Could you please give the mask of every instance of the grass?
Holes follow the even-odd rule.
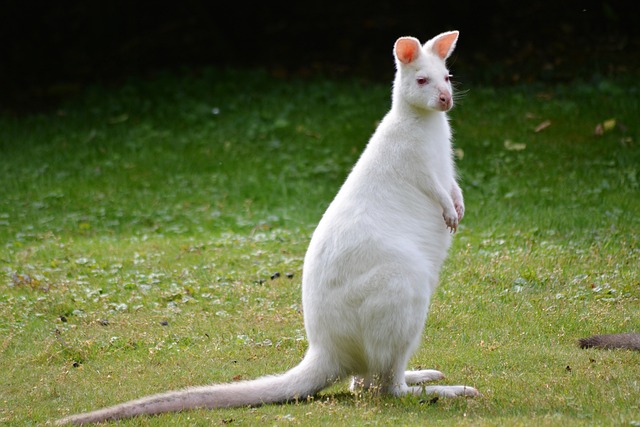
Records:
[[[285,82],[261,73],[210,71],[188,76],[161,75],[146,81],[132,81],[116,89],[97,88],[53,113],[0,119],[0,371],[0,421],[12,425],[40,425],[70,413],[92,409],[155,392],[192,385],[251,378],[288,369],[300,360],[306,348],[299,293],[302,261],[311,232],[389,105],[388,85],[318,80]],[[346,384],[338,384],[308,403],[181,413],[123,421],[119,425],[425,425],[524,426],[637,425],[640,421],[639,352],[580,350],[574,340],[595,333],[640,331],[640,215],[640,171],[639,86],[634,82],[605,81],[510,88],[470,87],[451,114],[467,213],[456,237],[425,327],[424,342],[409,364],[445,371],[448,382],[472,384],[484,394],[481,398],[426,401],[411,397],[400,399],[348,394]]]

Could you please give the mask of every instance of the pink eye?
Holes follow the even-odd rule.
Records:
[[[417,84],[422,86],[423,85],[427,84],[429,81],[429,79],[425,77],[418,77],[416,80]]]
[[[454,76],[450,74],[446,76],[445,77],[445,81],[448,82],[450,81],[450,77],[451,78]]]

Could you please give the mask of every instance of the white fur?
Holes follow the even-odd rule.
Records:
[[[209,408],[254,405],[308,398],[339,379],[353,375],[352,389],[369,389],[394,395],[432,393],[442,396],[477,395],[477,390],[466,386],[408,386],[443,378],[440,372],[431,370],[405,371],[408,360],[419,343],[432,294],[437,286],[439,273],[451,242],[451,232],[455,231],[464,212],[462,193],[456,181],[452,156],[451,133],[446,114],[453,104],[452,91],[445,62],[455,46],[458,32],[449,32],[438,35],[415,51],[411,49],[418,41],[412,38],[399,38],[394,51],[397,69],[391,109],[380,124],[358,162],[322,218],[313,235],[305,258],[302,285],[302,297],[309,347],[302,363],[281,375],[264,377],[251,381],[198,387],[151,396],[100,410],[63,419],[59,423],[84,423],[200,407]]]

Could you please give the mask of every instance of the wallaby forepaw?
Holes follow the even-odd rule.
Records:
[[[450,229],[451,233],[455,233],[457,231],[458,223],[458,214],[456,213],[452,213],[450,214],[444,213],[443,216],[446,226]]]
[[[462,219],[464,215],[465,209],[464,204],[461,202],[457,203],[454,203],[454,205],[456,212],[458,216],[458,221],[460,222]]]

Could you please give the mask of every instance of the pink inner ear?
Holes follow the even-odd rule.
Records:
[[[421,47],[418,41],[412,38],[401,38],[396,41],[395,50],[398,60],[405,64],[410,63],[416,59],[419,53]]]
[[[433,52],[442,59],[446,59],[451,52],[454,46],[458,36],[458,32],[453,32],[448,34],[443,35],[434,41],[433,48]]]

